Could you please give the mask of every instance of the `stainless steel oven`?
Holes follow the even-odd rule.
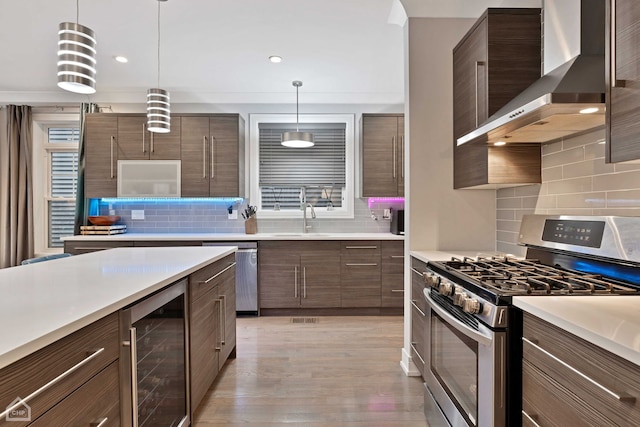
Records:
[[[605,295],[640,295],[640,217],[585,217],[524,215],[518,242],[527,248],[526,257],[522,259],[506,256],[467,258],[428,262],[423,277],[425,284],[424,294],[427,305],[425,336],[425,413],[431,426],[473,426],[484,427],[519,426],[522,422],[521,372],[522,344],[522,313],[510,303],[514,295],[535,298],[540,296]]]
[[[122,425],[131,427],[156,426],[178,427],[190,425],[190,410],[188,390],[188,331],[186,293],[187,280],[184,279],[120,311],[120,333],[122,341],[121,362],[121,395]]]

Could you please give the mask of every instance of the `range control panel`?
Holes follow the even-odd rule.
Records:
[[[598,248],[601,246],[605,226],[605,222],[601,221],[565,220],[561,220],[547,219],[545,222],[542,239],[544,241],[555,242],[587,247]]]

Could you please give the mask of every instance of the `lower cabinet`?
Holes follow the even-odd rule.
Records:
[[[341,246],[341,278],[341,304],[342,308],[359,307],[381,307],[381,274],[380,241],[342,241]]]
[[[404,241],[381,241],[381,307],[394,307],[398,308],[404,306]]]
[[[340,307],[340,242],[334,241],[308,241],[304,242],[292,241],[261,241],[260,246],[259,276],[260,290],[260,308],[298,308],[302,307],[325,308],[333,308]]]
[[[223,365],[230,356],[235,355],[236,335],[235,288],[235,254],[232,254],[190,275],[189,280],[190,326],[190,392],[192,417],[207,391],[211,386]]]
[[[638,366],[547,322],[524,312],[523,339],[522,420],[523,426],[640,426],[640,373]]]
[[[25,399],[37,390],[47,388],[24,403],[29,406],[18,405],[17,410],[29,408],[28,417],[16,412],[16,418],[29,418],[34,425],[43,426],[68,425],[88,425],[106,420],[103,426],[120,426],[119,374],[118,365],[119,351],[118,316],[114,313],[87,326],[27,356],[0,370],[0,413],[6,410],[19,397]],[[0,425],[9,425],[13,427],[29,425],[29,421],[11,420],[11,416],[1,416]]]
[[[121,247],[134,247],[134,241],[64,241],[64,252],[76,255],[114,248]]]
[[[425,287],[425,284],[422,273],[426,270],[426,263],[413,257],[411,260],[411,336],[410,340],[411,346],[411,356],[415,365],[424,378],[425,352],[425,336],[426,314],[426,302],[423,291]]]

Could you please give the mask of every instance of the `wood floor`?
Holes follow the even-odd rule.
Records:
[[[403,325],[401,316],[355,316],[302,318],[290,317],[265,317],[239,318],[237,324],[237,358],[229,361],[196,413],[192,425],[196,427],[225,426],[336,426],[423,427],[427,425],[423,412],[423,387],[421,379],[404,375],[399,363],[401,356]]]

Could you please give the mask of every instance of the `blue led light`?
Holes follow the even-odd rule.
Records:
[[[104,198],[100,199],[102,203],[121,203],[144,202],[155,202],[177,204],[200,202],[205,203],[215,203],[226,204],[230,203],[243,202],[244,198],[223,197],[221,198]]]
[[[640,284],[640,269],[637,273],[623,270],[615,266],[599,265],[585,261],[575,261],[575,268],[580,271],[593,274],[598,274],[630,283],[636,284]]]

